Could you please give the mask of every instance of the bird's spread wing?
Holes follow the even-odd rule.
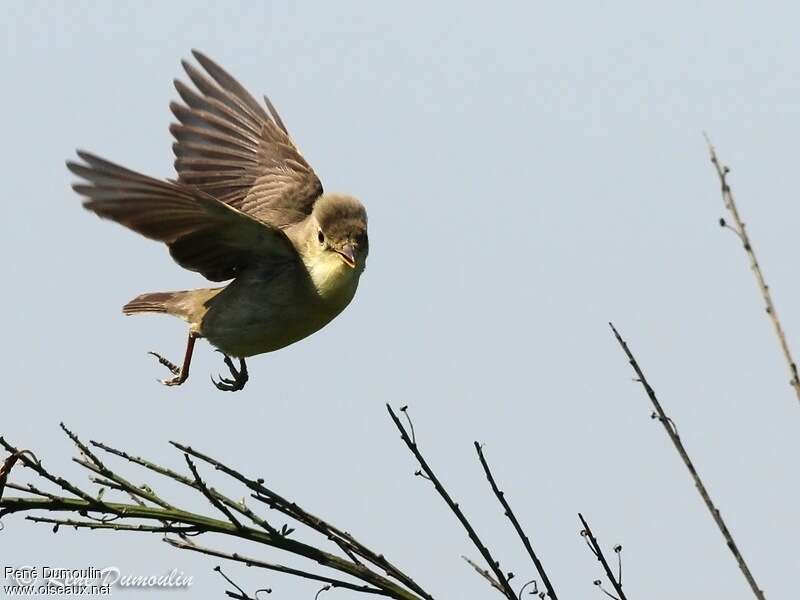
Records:
[[[183,65],[196,90],[176,80],[175,86],[184,103],[173,102],[170,106],[179,123],[173,124],[170,129],[176,140],[173,147],[176,156],[175,165],[180,182],[192,185],[225,203],[278,227],[285,227],[300,221],[310,214],[315,201],[322,193],[322,186],[317,176],[292,142],[280,117],[269,100],[265,97],[267,111],[231,76],[203,54],[192,51],[206,75],[184,60]]]
[[[160,181],[124,168],[88,153],[79,151],[78,155],[85,163],[67,162],[68,169],[86,181],[73,185],[74,190],[85,197],[83,206],[101,217],[113,220],[149,238],[166,243],[174,260],[184,268],[199,272],[212,281],[221,281],[233,278],[243,269],[254,262],[291,261],[297,260],[296,251],[286,235],[279,229],[220,201],[204,192],[179,183]]]

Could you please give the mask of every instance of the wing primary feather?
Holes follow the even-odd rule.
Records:
[[[258,132],[249,131],[228,119],[218,116],[217,114],[200,109],[192,109],[180,104],[176,102],[170,102],[170,108],[174,115],[182,124],[192,126],[199,126],[203,128],[213,127],[236,137],[241,138],[244,143],[256,151],[259,145]]]
[[[269,117],[261,106],[238,81],[229,74],[221,67],[201,52],[197,50],[192,50],[192,54],[199,63],[220,86],[240,98],[263,119],[268,119]]]
[[[283,121],[278,112],[272,103],[267,95],[263,96],[266,105],[275,122],[286,135],[289,136],[288,131]]]
[[[190,108],[201,110],[212,113],[221,118],[231,120],[242,126],[252,131],[257,136],[260,132],[261,126],[259,121],[248,114],[244,114],[234,110],[227,104],[214,97],[207,96],[205,97],[198,94],[189,87],[178,80],[174,80],[174,85],[182,99]]]
[[[230,91],[223,88],[208,78],[190,63],[183,61],[182,66],[192,82],[203,95],[213,98],[226,105],[234,111],[241,112],[247,115],[255,122],[260,123],[267,119],[266,114],[262,116],[263,110],[259,111],[254,111],[252,107],[241,98]]]
[[[256,156],[252,153],[221,145],[222,144],[213,144],[207,141],[190,141],[190,136],[185,136],[181,141],[173,143],[173,149],[174,153],[177,158],[186,157],[203,157],[211,159],[230,160],[235,160],[240,164],[245,163],[249,163],[256,168],[257,164]],[[177,135],[174,131],[172,135]]]
[[[215,129],[185,125],[178,123],[172,123],[169,130],[180,144],[186,141],[199,141],[209,144],[218,145],[226,150],[240,151],[251,157],[256,157],[258,148],[244,142],[238,138]]]

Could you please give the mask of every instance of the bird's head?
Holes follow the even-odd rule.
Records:
[[[368,251],[367,218],[365,209],[361,203],[353,197],[341,195],[325,195],[316,201],[312,214],[304,232],[304,249],[301,253],[310,275],[320,296],[349,300],[354,293],[361,274],[365,267]]]
[[[359,272],[363,271],[368,253],[367,217],[365,208],[357,199],[347,195],[326,194],[315,203],[312,215],[317,229],[312,242],[317,244],[318,250],[325,259],[334,257],[346,266]]]

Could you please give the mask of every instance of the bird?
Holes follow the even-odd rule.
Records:
[[[81,180],[71,186],[83,199],[81,205],[103,219],[111,220],[145,237],[166,244],[173,260],[184,269],[200,273],[211,282],[228,282],[225,286],[140,294],[122,307],[123,314],[166,313],[188,323],[188,336],[183,361],[179,366],[155,352],[150,352],[173,376],[159,381],[167,386],[181,386],[188,378],[196,339],[203,338],[221,353],[231,376],[211,380],[220,391],[241,391],[249,377],[245,359],[284,348],[320,330],[347,307],[355,295],[369,252],[366,208],[352,195],[324,192],[320,180],[292,140],[281,117],[266,95],[263,106],[232,76],[202,52],[191,51],[198,66],[184,59],[181,64],[192,85],[175,78],[174,85],[181,100],[169,103],[176,121],[170,125],[177,178],[163,180],[144,175],[79,149],[76,159],[67,161],[67,169]]]

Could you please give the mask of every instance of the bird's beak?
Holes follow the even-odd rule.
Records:
[[[345,263],[351,268],[355,268],[356,264],[354,249],[351,244],[346,244],[338,252]]]

